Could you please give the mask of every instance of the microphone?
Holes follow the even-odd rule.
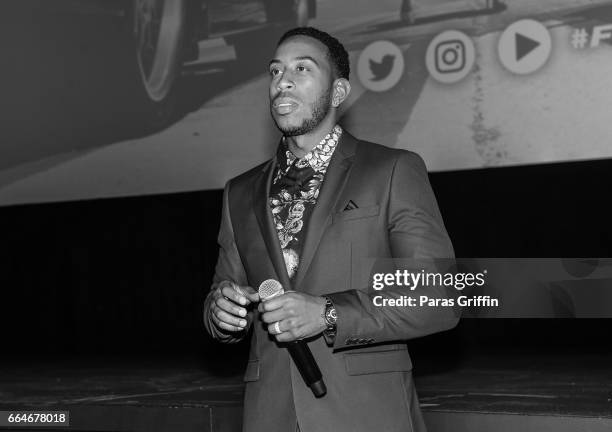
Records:
[[[291,356],[303,379],[316,397],[321,397],[325,395],[327,391],[326,386],[323,380],[321,372],[308,346],[304,341],[297,340],[287,343],[287,347]],[[281,283],[273,279],[268,279],[260,284],[258,292],[261,300],[264,301],[284,293]]]

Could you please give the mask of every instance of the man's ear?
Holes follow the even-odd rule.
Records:
[[[332,106],[337,108],[348,96],[350,92],[351,88],[350,82],[344,78],[339,78],[334,81],[333,88]]]

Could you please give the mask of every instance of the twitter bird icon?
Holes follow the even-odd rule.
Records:
[[[370,70],[373,76],[372,81],[380,81],[384,79],[389,75],[392,70],[395,60],[395,56],[391,54],[385,54],[380,62],[370,59],[369,62]]]
[[[398,46],[388,41],[377,41],[368,45],[361,53],[358,60],[357,69],[357,74],[362,85],[368,90],[378,92],[383,92],[388,90],[395,86],[400,80],[404,71],[404,57],[403,53]]]

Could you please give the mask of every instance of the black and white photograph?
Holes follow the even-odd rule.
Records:
[[[0,264],[2,347],[0,359],[0,431],[192,432],[609,432],[612,428],[612,207],[607,204],[612,177],[612,0],[1,0],[0,5]]]

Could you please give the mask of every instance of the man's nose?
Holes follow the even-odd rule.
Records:
[[[279,80],[279,81],[277,86],[278,90],[282,91],[290,89],[292,89],[295,85],[289,73],[283,73],[283,74]]]

